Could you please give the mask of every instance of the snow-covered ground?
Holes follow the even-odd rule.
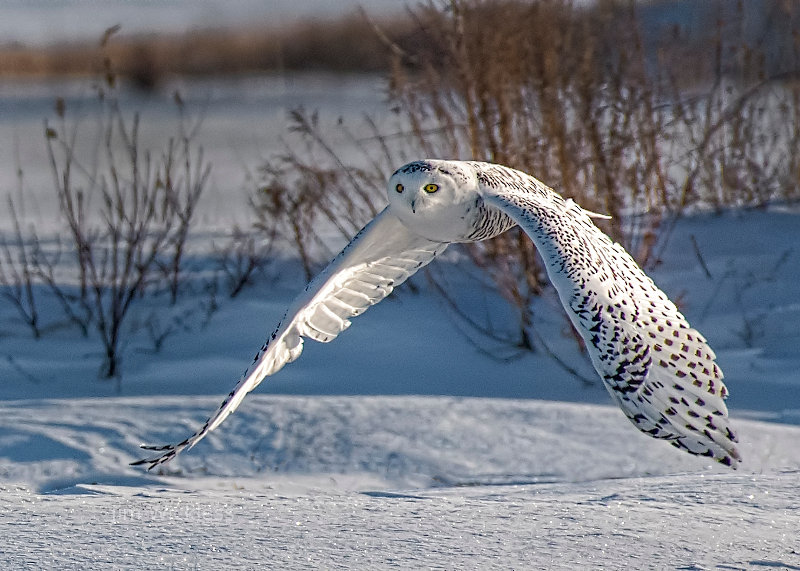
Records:
[[[326,568],[480,568],[739,569],[765,567],[792,569],[800,567],[798,472],[798,428],[739,421],[748,464],[736,473],[713,468],[636,433],[616,410],[597,406],[527,401],[433,397],[268,397],[259,395],[220,433],[181,460],[184,476],[154,477],[123,467],[134,456],[136,439],[183,433],[217,402],[209,397],[50,401],[3,407],[4,422],[18,428],[19,445],[11,448],[12,464],[72,475],[53,488],[38,491],[27,484],[2,484],[3,568],[144,568],[187,569]]]
[[[98,343],[59,328],[33,341],[7,305],[0,306],[0,516],[4,537],[0,549],[0,568],[88,568],[566,568],[800,569],[800,355],[800,216],[794,208],[771,209],[689,217],[679,223],[653,275],[716,350],[732,395],[728,402],[746,462],[735,472],[688,455],[637,432],[597,384],[586,387],[541,352],[503,363],[477,351],[421,276],[418,294],[406,287],[353,322],[353,327],[328,346],[309,342],[302,357],[260,386],[222,427],[161,471],[147,472],[127,465],[142,456],[139,443],[177,442],[194,430],[226,394],[302,283],[298,271],[277,271],[235,300],[224,300],[205,326],[189,319],[154,353],[144,332],[129,337],[120,384],[97,380]],[[553,351],[588,377],[592,372],[565,329],[566,323],[553,295],[537,303],[536,326]],[[471,292],[478,311],[504,311],[496,298],[478,290]],[[472,283],[453,271],[452,283],[459,287]]]
[[[220,292],[217,310],[208,314],[209,294],[198,286],[174,308],[148,297],[137,301],[134,318],[141,327],[125,339],[120,382],[98,380],[102,349],[94,333],[86,338],[52,318],[53,299],[41,297],[45,336],[35,341],[5,299],[0,303],[0,569],[168,568],[566,568],[800,569],[800,326],[800,209],[796,206],[689,216],[679,222],[651,274],[714,347],[731,393],[728,403],[745,462],[736,473],[639,434],[610,401],[599,381],[589,386],[569,374],[542,350],[513,360],[497,361],[510,347],[481,338],[457,321],[422,275],[412,279],[419,293],[406,286],[362,316],[331,345],[308,343],[301,358],[261,385],[215,433],[160,471],[148,472],[128,465],[143,455],[139,443],[172,443],[194,432],[231,388],[304,281],[296,263],[276,260],[251,288],[232,301]],[[210,234],[245,215],[244,172],[252,170],[286,126],[286,106],[302,104],[348,118],[383,105],[376,78],[353,78],[337,92],[329,80],[307,77],[287,82],[280,78],[243,78],[223,85],[194,83],[186,92],[208,102],[202,140],[216,173],[199,215],[204,234],[195,237],[189,268],[209,269]],[[14,189],[15,153],[24,164],[26,205],[40,232],[53,231],[50,179],[41,133],[43,116],[51,114],[53,92],[68,97],[68,109],[88,109],[92,94],[85,86],[0,85],[0,189]],[[552,352],[586,378],[595,379],[590,365],[578,350],[556,297],[551,292],[536,302],[534,328]],[[473,314],[512,334],[514,321],[503,302],[444,260],[433,264],[454,296],[473,305]],[[166,107],[167,93],[137,103],[151,121],[142,135],[156,141],[173,131],[174,109]],[[169,331],[157,352],[153,339]]]

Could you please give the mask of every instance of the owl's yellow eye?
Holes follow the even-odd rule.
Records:
[[[403,185],[398,183],[395,188],[395,189],[397,193],[401,193],[404,191],[404,187]]]
[[[440,187],[436,184],[432,183],[429,183],[424,186],[424,191],[428,193],[434,193],[438,191]]]

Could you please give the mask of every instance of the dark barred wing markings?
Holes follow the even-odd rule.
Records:
[[[721,371],[714,361],[714,354],[700,334],[692,328],[670,300],[638,266],[628,253],[595,226],[586,211],[570,200],[566,200],[532,177],[526,182],[524,173],[510,175],[511,184],[504,188],[501,184],[503,167],[492,166],[483,188],[484,200],[518,222],[536,244],[546,264],[548,273],[571,320],[585,341],[592,363],[615,401],[636,427],[654,437],[670,440],[673,445],[695,454],[708,456],[728,465],[734,465],[740,459],[735,447],[736,437],[728,426],[727,409],[723,400],[726,394]]]

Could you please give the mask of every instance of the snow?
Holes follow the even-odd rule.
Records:
[[[758,568],[797,569],[796,475],[773,474],[766,476],[725,475],[604,480],[575,485],[554,484],[435,489],[409,493],[354,493],[330,487],[288,490],[247,481],[188,492],[166,488],[148,489],[84,485],[76,494],[37,497],[22,489],[4,489],[3,502],[10,502],[19,524],[3,545],[8,568],[35,565],[46,568],[167,568],[171,569],[342,568],[557,568],[739,569]],[[102,540],[102,549],[91,547]]]
[[[134,318],[141,324],[157,316],[161,329],[173,328],[158,352],[144,327],[126,335],[120,381],[99,381],[100,342],[49,318],[44,338],[34,341],[6,300],[0,300],[0,555],[0,568],[188,568],[564,568],[799,569],[800,403],[800,209],[791,205],[685,217],[676,224],[650,273],[717,352],[731,395],[728,403],[745,461],[736,473],[640,434],[613,405],[597,379],[590,386],[571,376],[542,350],[513,359],[497,358],[516,352],[512,346],[480,337],[455,318],[422,274],[411,279],[418,293],[406,286],[362,316],[330,345],[308,342],[301,358],[262,384],[216,432],[158,472],[128,466],[145,454],[138,445],[176,442],[192,433],[219,404],[304,284],[296,262],[276,259],[254,285],[234,300],[218,295],[219,310],[207,315],[208,294],[198,286],[173,309],[157,298],[138,300]],[[204,232],[241,215],[247,201],[230,191],[241,186],[241,164],[253,165],[262,152],[258,131],[277,133],[286,119],[265,96],[249,106],[209,104],[210,138],[203,141],[215,164],[216,187],[227,190],[208,197]],[[47,226],[49,172],[29,166],[42,163],[41,116],[48,97],[37,107],[2,124],[18,138],[25,164],[30,213]],[[493,315],[499,333],[514,336],[514,319],[505,304],[447,257],[431,267],[456,298],[475,306],[475,315]],[[566,319],[553,292],[547,292],[534,306],[534,328],[551,350],[588,380],[596,376],[569,333]],[[187,264],[201,274],[209,267],[210,235],[198,233]],[[369,81],[350,83],[349,97],[361,107],[380,103]],[[9,145],[0,147],[0,165],[14,164]],[[12,169],[1,169],[2,188],[14,187]],[[263,93],[268,82],[257,82],[243,92]],[[54,300],[42,297],[42,315],[49,316]],[[291,85],[280,97],[299,98]],[[27,101],[26,93],[0,97]],[[157,140],[168,128],[150,134]]]
[[[275,568],[502,567],[594,568],[773,565],[779,567],[798,562],[798,427],[739,420],[745,464],[738,473],[711,466],[635,432],[618,411],[605,406],[520,400],[438,397],[274,397],[255,395],[224,429],[213,434],[160,476],[124,467],[136,456],[139,439],[168,438],[187,432],[217,403],[212,397],[82,399],[23,401],[2,407],[5,481],[26,477],[27,483],[3,484],[0,513],[7,533],[2,558],[4,568],[21,568],[33,560],[42,568],[255,568],[263,565]]]
[[[688,455],[637,432],[597,384],[585,387],[540,353],[501,363],[476,350],[423,279],[416,279],[420,293],[405,288],[354,321],[352,328],[330,345],[308,343],[304,355],[248,397],[241,409],[205,440],[160,471],[148,472],[127,465],[142,456],[139,443],[173,442],[191,433],[215,408],[300,286],[297,272],[279,272],[235,300],[224,302],[203,328],[196,323],[168,337],[160,353],[148,352],[143,334],[132,336],[125,353],[124,375],[118,385],[94,378],[99,361],[95,339],[77,339],[73,330],[55,330],[39,341],[27,338],[9,308],[3,309],[0,372],[0,520],[6,533],[0,560],[2,568],[298,568],[577,568],[800,568],[798,485],[800,481],[800,389],[798,347],[798,213],[788,208],[689,217],[679,223],[653,275],[715,347],[732,393],[729,403],[745,462],[737,472]],[[567,334],[554,298],[546,296],[537,305],[537,326],[552,348],[587,375],[591,372]],[[500,302],[483,291],[468,294],[502,312]],[[470,284],[445,262],[438,262],[455,285]],[[699,254],[686,242],[694,234]]]

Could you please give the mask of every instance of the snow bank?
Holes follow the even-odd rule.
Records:
[[[138,455],[137,442],[170,439],[189,431],[217,401],[207,397],[79,399],[17,402],[1,407],[0,518],[7,532],[0,560],[2,568],[22,568],[33,562],[40,568],[337,568],[644,568],[773,567],[791,569],[800,562],[797,488],[800,483],[800,427],[739,420],[745,464],[738,472],[712,465],[637,433],[619,411],[604,406],[497,399],[430,397],[273,397],[256,395],[219,430],[168,467],[170,476],[150,474],[125,466]]]

